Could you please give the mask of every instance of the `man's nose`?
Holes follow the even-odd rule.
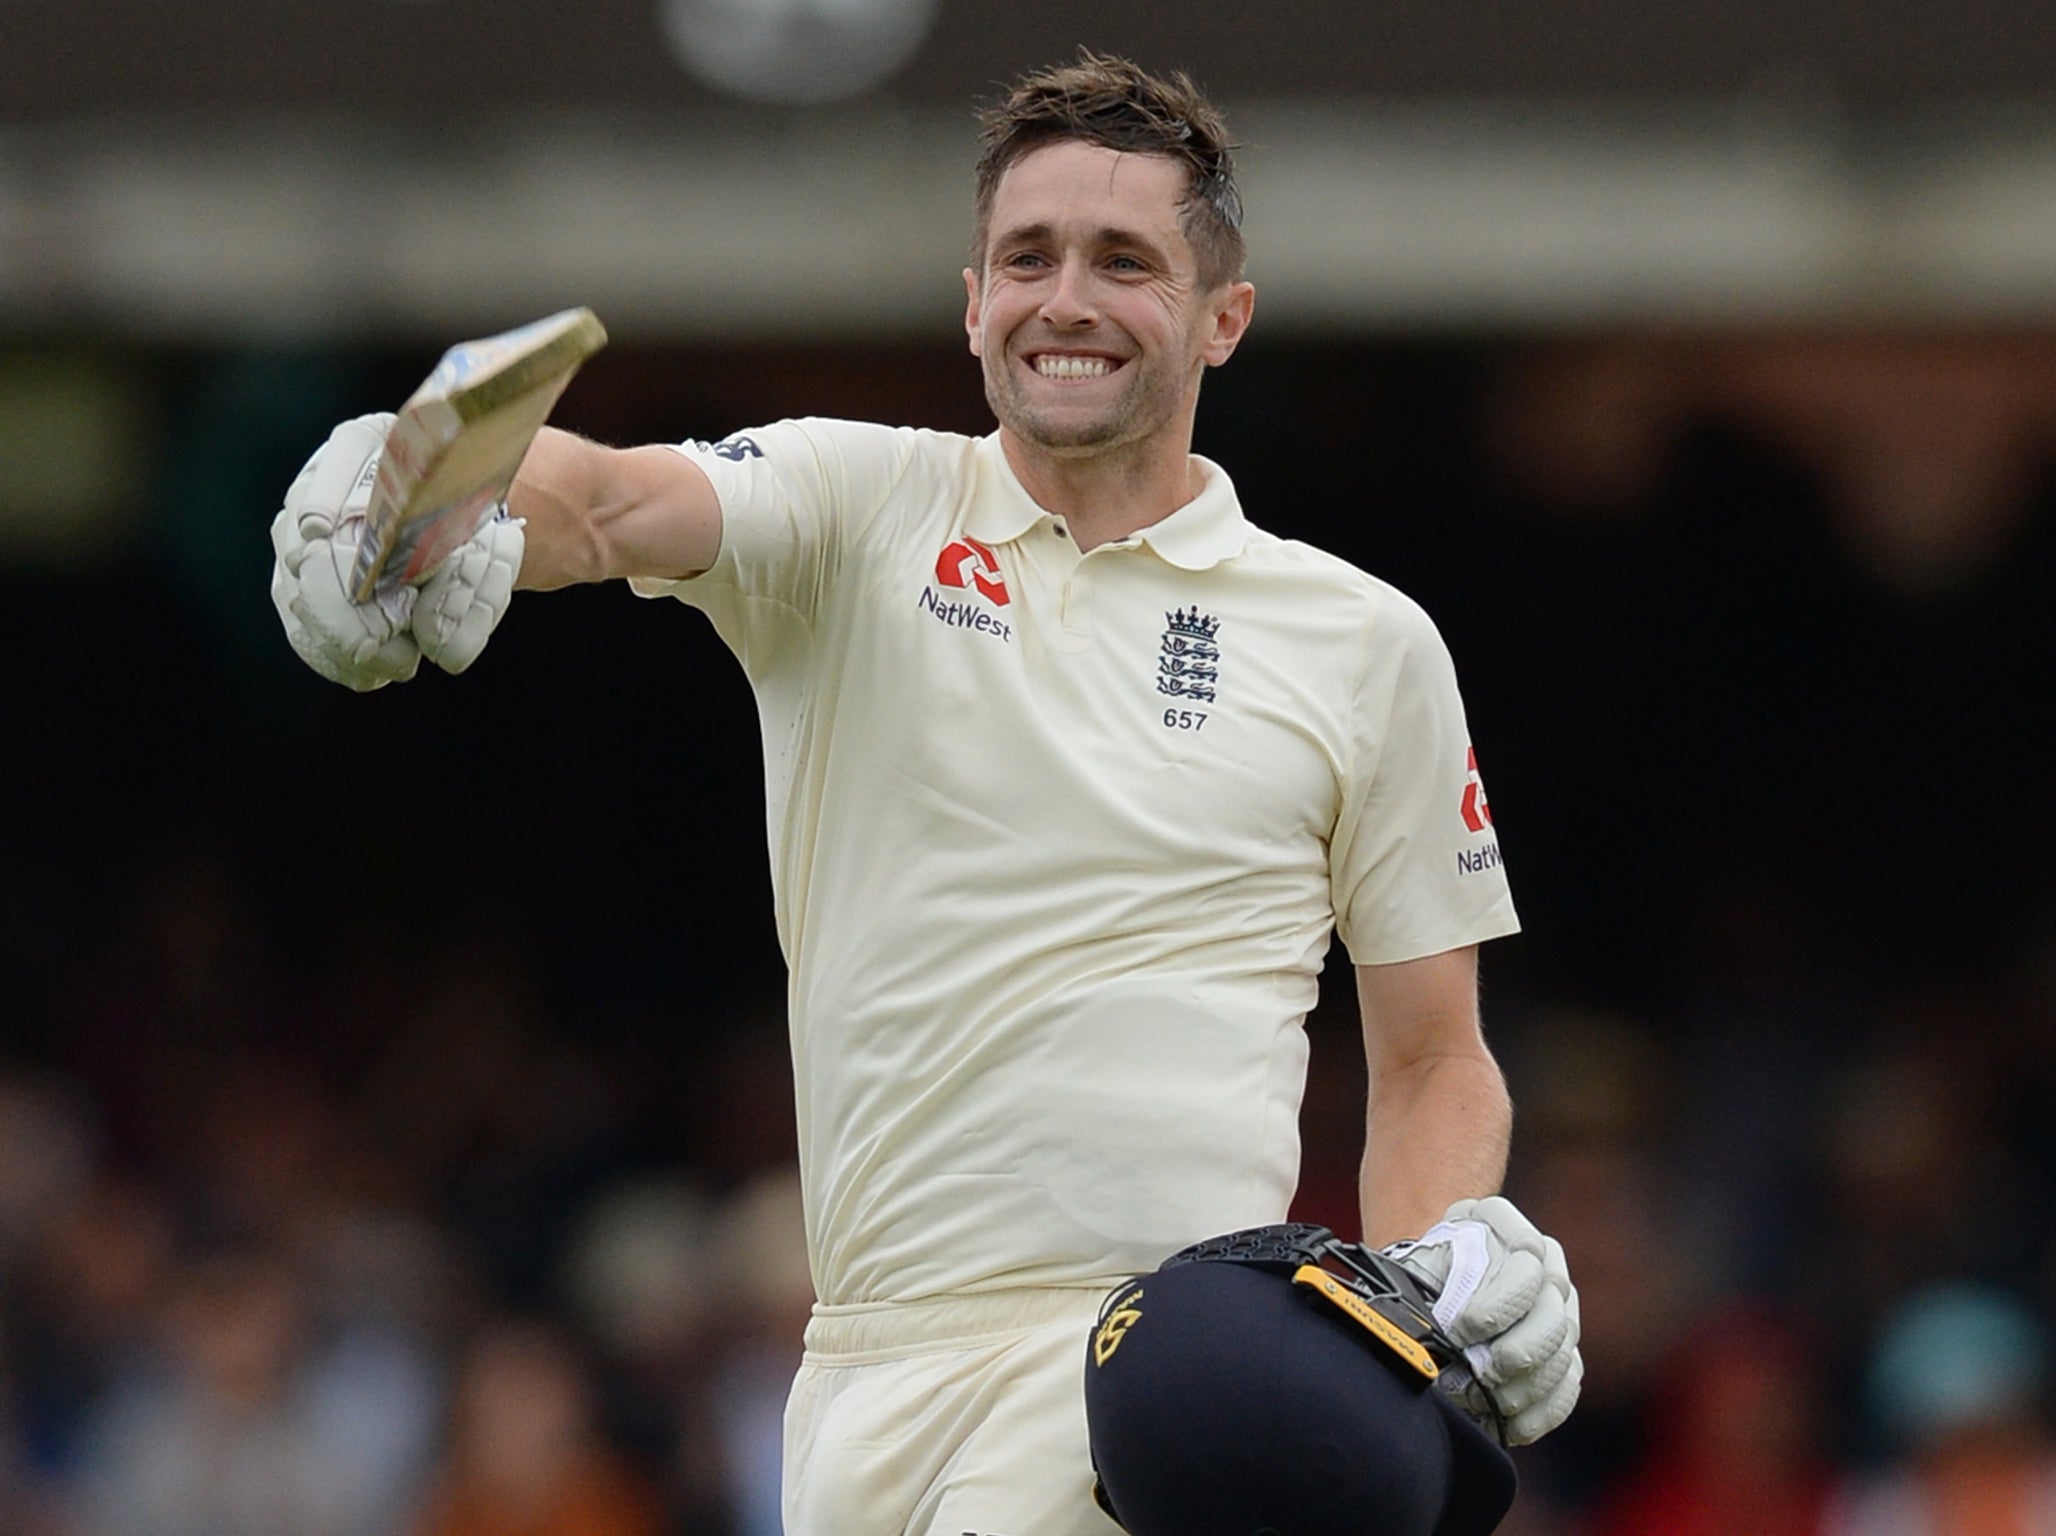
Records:
[[[1097,323],[1097,308],[1094,298],[1089,264],[1081,258],[1070,258],[1061,263],[1046,296],[1043,308],[1043,319],[1053,326],[1070,329]]]

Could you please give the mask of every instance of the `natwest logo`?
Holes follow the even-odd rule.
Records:
[[[973,588],[992,603],[1002,606],[1009,604],[1010,598],[993,551],[980,542],[967,537],[950,543],[940,552],[935,569],[936,580],[943,586],[956,589]]]
[[[1469,748],[1467,752],[1467,781],[1462,797],[1460,809],[1463,821],[1472,834],[1482,833],[1494,821],[1477,768],[1475,748]]]

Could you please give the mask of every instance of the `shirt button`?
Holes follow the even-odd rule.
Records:
[[[1051,526],[1057,537],[1064,538],[1068,538],[1067,531],[1062,523],[1053,521]]]

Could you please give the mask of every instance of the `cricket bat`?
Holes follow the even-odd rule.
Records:
[[[583,307],[566,310],[506,332],[453,346],[400,409],[378,461],[367,513],[367,527],[352,574],[352,597],[357,603],[424,580],[478,532],[505,496],[534,437],[579,366],[606,343],[606,333],[595,314]]]

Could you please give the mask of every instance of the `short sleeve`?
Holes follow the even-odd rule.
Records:
[[[1424,610],[1395,591],[1381,586],[1375,595],[1364,675],[1354,702],[1350,775],[1330,852],[1332,891],[1339,934],[1356,964],[1385,964],[1420,958],[1517,931],[1519,925],[1448,649]]]
[[[718,442],[686,442],[675,447],[708,474],[722,509],[722,538],[715,564],[705,573],[685,580],[637,579],[630,584],[643,596],[676,596],[704,607],[717,591],[778,604],[810,620],[841,569],[851,545],[862,536],[904,472],[913,452],[913,435],[903,429],[817,418],[785,421],[732,434]]]

